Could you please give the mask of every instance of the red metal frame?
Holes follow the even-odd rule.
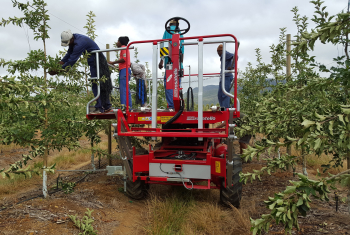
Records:
[[[226,185],[226,154],[222,157],[214,156],[215,145],[221,141],[211,141],[214,139],[228,138],[229,130],[228,122],[230,113],[228,109],[214,112],[208,111],[203,111],[203,125],[210,124],[226,121],[225,128],[213,128],[171,129],[136,127],[129,127],[130,124],[151,124],[151,112],[133,112],[129,110],[129,98],[128,94],[129,84],[127,81],[126,86],[126,108],[125,112],[119,109],[114,113],[90,114],[86,116],[90,120],[94,118],[101,119],[117,119],[117,132],[118,136],[132,136],[163,137],[163,144],[160,149],[154,150],[149,145],[149,153],[144,155],[136,155],[135,147],[133,150],[133,181],[138,179],[146,181],[146,183],[176,185],[183,185],[183,183],[171,182],[167,181],[168,177],[149,177],[149,163],[177,164],[182,165],[186,164],[197,165],[206,165],[210,166],[211,172],[211,179],[205,180],[191,179],[192,182],[207,182],[206,186],[194,184],[193,188],[198,189],[203,189],[220,188],[223,179]],[[169,47],[173,65],[173,70],[167,72],[167,76],[173,75],[174,79],[167,81],[167,89],[174,88],[174,101],[175,111],[179,110],[180,102],[179,89],[178,72],[180,66],[179,61],[179,54],[180,40],[186,40],[197,39],[202,42],[204,38],[227,37],[232,37],[235,41],[235,64],[237,65],[238,51],[238,42],[235,36],[231,34],[226,34],[199,36],[180,38],[178,34],[174,34],[172,40],[164,39],[137,41],[132,42],[126,47],[127,59],[127,63],[130,63],[129,52],[129,47],[134,44],[149,43],[155,45],[159,42],[172,41],[172,43]],[[202,145],[198,146],[179,146],[169,145],[170,139],[174,137],[193,138],[203,137]],[[188,111],[184,111],[178,119],[173,122],[173,124],[198,124],[198,112]],[[196,160],[192,160],[164,159],[164,156],[176,151],[176,149],[189,153],[196,152],[197,154]],[[234,107],[233,118],[240,117],[240,113],[237,109],[237,66],[234,67]],[[175,112],[157,112],[157,124],[164,124],[177,113]],[[188,188],[192,188],[192,185],[188,183],[184,183]],[[122,131],[121,125],[126,126],[126,131]],[[220,73],[210,73],[202,75],[216,75]],[[217,186],[210,186],[211,181]],[[210,142],[215,144],[209,147]],[[129,76],[127,69],[126,76]],[[191,75],[196,77],[196,74]]]
[[[186,40],[197,39],[202,42],[204,38],[228,37],[232,37],[234,39],[235,43],[235,65],[237,65],[238,55],[238,43],[237,39],[234,35],[230,34],[220,34],[216,35],[197,36],[189,37],[185,37],[180,39],[182,40]],[[175,42],[173,41],[179,42],[179,35],[177,34],[173,34],[173,38],[171,40],[167,39],[148,40],[140,41],[136,41],[129,43],[126,50],[127,56],[127,64],[130,63],[129,52],[129,47],[134,44],[149,43],[153,43],[153,45],[155,45],[159,42],[170,41]],[[234,92],[235,96],[234,103],[234,107],[237,111],[237,66],[235,66],[234,73]],[[128,104],[129,100],[128,91],[129,85],[127,81],[126,86],[126,113],[129,114],[129,108]],[[128,69],[126,72],[126,77],[128,77]],[[179,47],[181,43],[178,43],[177,47]],[[174,52],[178,54],[178,49]],[[175,67],[176,64],[172,65]],[[174,48],[173,45],[172,48]]]

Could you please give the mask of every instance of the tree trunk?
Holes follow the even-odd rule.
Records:
[[[48,194],[47,187],[47,175],[45,169],[47,168],[48,162],[48,147],[46,144],[43,159],[43,192],[44,198],[47,198]],[[47,93],[47,72],[45,67],[44,69],[44,91],[46,95]],[[46,130],[48,127],[48,110],[49,109],[45,108],[45,120],[44,129]],[[45,37],[43,37],[43,45],[44,49],[45,63],[47,62],[46,59],[47,59],[46,54],[46,44]],[[43,23],[45,30],[46,28],[46,22],[44,19]],[[43,10],[44,12],[44,9]]]
[[[347,199],[348,207],[348,212],[350,216],[350,185],[348,189]]]
[[[47,175],[45,169],[43,171],[43,194],[44,198],[46,198],[50,195],[48,195],[47,184]]]
[[[304,154],[303,159],[303,165],[302,169],[303,175],[308,176],[306,164],[306,157]]]
[[[94,162],[94,154],[92,149],[93,147],[93,140],[91,140],[91,161],[92,169],[95,170],[96,170],[96,168]]]
[[[85,75],[86,83],[86,87],[87,97],[89,95],[89,91],[88,88],[89,87],[88,84],[87,72],[87,68],[85,66]]]

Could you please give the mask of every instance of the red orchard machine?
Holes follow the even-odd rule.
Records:
[[[187,189],[220,189],[220,201],[227,205],[240,206],[242,187],[239,174],[242,169],[241,157],[234,154],[233,141],[236,137],[234,133],[234,119],[240,117],[239,101],[237,97],[237,66],[232,71],[226,71],[223,62],[220,76],[221,84],[225,94],[232,98],[234,105],[230,108],[218,108],[214,105],[210,111],[203,111],[203,76],[214,74],[203,74],[203,47],[207,44],[223,44],[223,51],[225,51],[227,43],[235,43],[235,54],[234,61],[237,65],[238,41],[234,35],[226,34],[187,37],[179,38],[190,30],[190,24],[185,18],[175,17],[168,20],[165,25],[166,31],[172,35],[172,39],[160,39],[130,42],[126,49],[128,54],[135,44],[149,44],[153,47],[152,68],[152,100],[150,108],[141,108],[137,110],[131,110],[127,105],[125,110],[115,109],[111,113],[89,114],[89,106],[96,98],[89,102],[87,106],[87,119],[116,119],[114,136],[118,142],[126,176],[126,194],[133,199],[141,199],[146,196],[150,184],[159,184],[183,186]],[[184,76],[180,66],[180,45],[185,46],[195,45],[198,49],[198,106],[198,111],[188,111],[185,106],[180,85],[180,78]],[[173,89],[174,110],[162,110],[157,107],[157,79],[158,59],[160,46],[168,43],[169,59],[173,64],[164,65],[166,69],[166,89]],[[149,144],[148,151],[143,151],[132,146],[130,137],[151,137],[152,141],[161,140],[158,144]],[[225,91],[225,73],[234,73],[234,95]],[[187,29],[179,29],[179,23],[176,24],[176,29],[171,31],[167,25],[170,20],[184,20],[187,24]],[[220,123],[225,123],[224,128],[209,128],[209,124]],[[98,52],[103,52],[108,50],[95,51],[98,60]],[[225,53],[222,53],[222,60],[225,61]],[[126,99],[128,103],[128,82]],[[152,124],[148,129],[145,124]],[[97,75],[99,79],[99,70]]]

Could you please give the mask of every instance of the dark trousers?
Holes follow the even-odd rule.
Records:
[[[109,109],[110,107],[111,109],[111,104],[109,99],[108,97],[107,102],[102,104],[100,97],[99,97],[96,102],[95,108],[99,110],[100,112],[104,112],[104,111]],[[97,70],[96,66],[90,66],[90,69],[91,77],[97,77]],[[93,82],[92,85],[92,90],[95,97],[97,96],[98,90],[98,85],[100,85]]]

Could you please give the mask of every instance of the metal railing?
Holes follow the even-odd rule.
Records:
[[[224,94],[234,99],[235,100],[235,104],[234,106],[236,111],[237,110],[238,98],[236,102],[235,97],[235,96],[225,90],[225,74],[228,73],[235,73],[235,79],[236,77],[236,63],[235,65],[235,69],[233,70],[225,70],[226,55],[225,50],[226,52],[226,43],[236,43],[235,54],[236,58],[232,58],[237,62],[238,57],[236,57],[237,55],[237,51],[238,47],[236,41],[237,40],[213,40],[211,41],[186,42],[183,43],[183,45],[198,45],[198,101],[198,128],[201,129],[203,128],[203,72],[203,45],[206,44],[214,44],[221,43],[223,44],[223,48],[221,74],[221,83]],[[235,88],[237,88],[236,81],[232,81],[235,83]],[[235,89],[234,93],[236,94],[237,90]],[[199,137],[199,141],[203,140]],[[191,75],[192,74],[189,74],[189,79]]]
[[[100,78],[99,61],[99,52],[107,52],[125,50],[134,49],[134,47],[130,47],[126,48],[127,47],[122,47],[120,48],[107,49],[99,50],[95,50],[90,52],[90,54],[92,54],[96,53],[96,61],[97,77],[92,77],[87,80],[97,80],[97,82]],[[90,109],[89,107],[91,103],[97,100],[100,96],[100,84],[97,84],[97,95],[91,100],[87,103],[86,110],[87,115],[90,114]],[[110,66],[115,68],[115,66],[110,65]]]
[[[203,62],[203,48],[204,44],[208,44],[223,43],[223,50],[225,53],[226,47],[226,43],[235,43],[235,55],[234,59],[235,63],[235,67],[234,70],[225,70],[225,61],[226,57],[224,52],[222,60],[223,68],[221,72],[222,82],[223,87],[225,86],[224,78],[225,78],[224,74],[232,72],[234,73],[234,94],[237,94],[237,70],[236,65],[238,57],[238,42],[235,36],[231,34],[221,34],[217,35],[197,36],[192,37],[188,37],[180,38],[181,41],[190,40],[198,40],[195,42],[184,42],[183,45],[198,45],[198,128],[203,130]],[[152,70],[152,91],[151,102],[152,106],[151,125],[154,130],[157,126],[157,88],[158,56],[159,52],[158,47],[161,42],[171,41],[171,39],[160,39],[156,40],[135,41],[128,44],[127,48],[129,48],[134,44],[149,43],[153,43]],[[234,95],[230,94],[224,88],[223,93],[234,99],[234,107],[236,111],[238,102]],[[235,40],[220,40],[204,41],[204,39],[211,38],[218,38],[221,37],[230,37]],[[127,81],[126,98],[127,102],[126,107],[126,112],[129,113],[129,109],[128,92],[129,83]],[[127,49],[127,56],[129,52]],[[126,71],[127,75],[128,77],[128,71]]]

